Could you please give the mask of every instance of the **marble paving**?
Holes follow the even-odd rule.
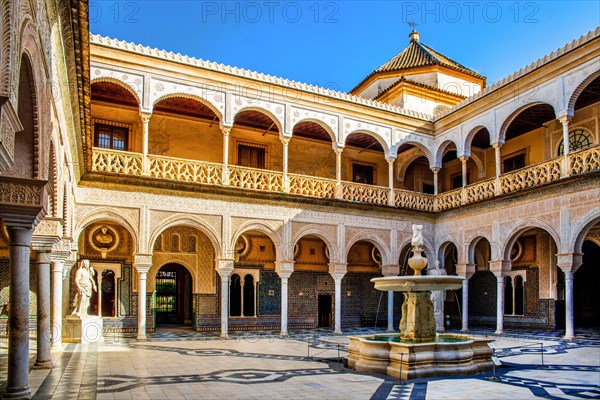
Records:
[[[81,345],[69,344],[61,351],[53,351],[54,367],[48,370],[31,370],[30,381],[35,399],[301,399],[526,399],[533,398],[556,399],[600,399],[600,331],[578,331],[576,341],[562,341],[559,332],[531,331],[508,331],[498,337],[490,330],[474,330],[471,335],[496,338],[495,351],[502,364],[495,372],[453,378],[432,378],[403,382],[386,376],[360,374],[344,367],[343,361],[348,341],[345,334],[370,334],[374,329],[348,329],[344,335],[334,335],[330,330],[312,330],[292,331],[290,336],[284,338],[270,331],[234,333],[227,339],[221,339],[215,334],[198,333],[189,329],[173,328],[150,335],[147,341],[112,336],[97,344]],[[6,338],[0,338],[0,384],[4,385],[6,377]],[[35,348],[32,340],[32,362]]]

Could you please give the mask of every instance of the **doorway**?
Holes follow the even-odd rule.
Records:
[[[157,325],[192,325],[192,281],[191,276],[187,269],[179,264],[171,263],[164,266],[157,272],[156,279],[156,306],[155,308]]]
[[[318,294],[318,327],[332,327],[332,295],[324,295]]]

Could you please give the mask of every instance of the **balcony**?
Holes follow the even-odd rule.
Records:
[[[152,155],[148,155],[147,160],[139,153],[92,148],[92,172],[133,176],[144,176],[157,179],[236,188],[273,193],[286,193],[303,196],[401,208],[429,212],[438,212],[546,185],[568,177],[600,171],[600,145],[568,154],[566,161],[561,157],[529,166],[454,190],[433,195],[405,190],[315,177],[260,169]]]

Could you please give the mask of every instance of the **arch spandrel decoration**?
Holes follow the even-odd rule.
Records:
[[[363,121],[356,120],[348,118],[343,118],[343,132],[340,138],[340,144],[344,145],[349,136],[354,133],[362,133],[371,136],[380,143],[384,150],[386,156],[390,155],[392,129],[389,127],[382,126]]]
[[[502,108],[496,110],[496,123],[497,125],[496,130],[498,133],[498,141],[504,143],[507,129],[517,116],[523,111],[531,107],[545,104],[551,107],[556,117],[557,114],[557,107],[551,102],[535,100],[535,101],[526,102],[522,101],[505,103]]]
[[[284,132],[285,122],[285,108],[284,104],[246,97],[237,94],[232,97],[231,106],[230,104],[231,114],[230,119],[226,118],[226,123],[234,123],[236,115],[244,111],[256,111],[264,114],[270,117],[275,123],[281,136]]]
[[[302,122],[314,122],[323,128],[328,134],[334,143],[337,143],[339,138],[338,127],[339,118],[337,116],[313,110],[309,110],[292,106],[291,105],[289,113],[289,123],[290,131],[291,133],[296,125]]]
[[[225,92],[218,89],[216,85],[205,84],[204,86],[195,86],[176,83],[156,78],[152,78],[150,84],[150,108],[153,109],[157,102],[165,99],[175,97],[181,97],[196,100],[202,103],[212,110],[217,115],[222,122],[224,118],[226,109],[225,102],[226,97]]]
[[[99,82],[111,82],[123,87],[131,93],[133,94],[139,104],[141,105],[143,100],[144,80],[144,76],[140,74],[124,72],[125,71],[117,71],[107,68],[92,65],[90,73],[90,85]]]

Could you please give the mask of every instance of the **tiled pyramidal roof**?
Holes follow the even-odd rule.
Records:
[[[408,47],[390,60],[378,68],[368,76],[371,76],[377,73],[398,71],[426,66],[439,65],[465,73],[474,76],[478,78],[485,79],[485,77],[471,70],[456,62],[418,41],[411,41]]]

